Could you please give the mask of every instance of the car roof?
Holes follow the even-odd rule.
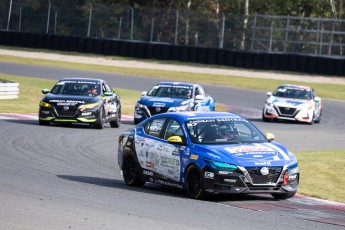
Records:
[[[172,85],[181,86],[185,86],[192,87],[198,85],[198,84],[183,82],[171,82],[167,81],[165,82],[160,82],[156,85],[169,85],[174,86]]]
[[[98,81],[102,82],[103,81],[102,79],[90,78],[63,78],[58,81]]]
[[[246,120],[246,119],[239,115],[233,113],[227,112],[220,112],[214,111],[208,112],[188,111],[184,112],[170,112],[157,115],[153,116],[157,118],[160,117],[167,117],[174,118],[180,120],[187,121],[204,119],[208,120],[209,119],[235,119]]]
[[[301,89],[308,90],[312,90],[312,87],[308,86],[300,85],[288,84],[285,84],[281,85],[277,88],[285,87],[292,88]]]

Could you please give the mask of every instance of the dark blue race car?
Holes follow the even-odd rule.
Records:
[[[154,115],[167,112],[184,111],[211,111],[215,110],[215,101],[206,91],[203,87],[197,84],[190,83],[172,82],[161,82],[154,86],[149,92],[143,91],[141,97],[137,102],[135,106],[134,117],[134,123],[137,124],[142,121]]]
[[[203,200],[208,193],[230,193],[235,194],[258,193],[268,193],[277,199],[285,199],[293,197],[297,191],[299,182],[299,170],[296,157],[282,145],[273,141],[274,135],[269,133],[265,135],[250,122],[239,115],[223,112],[176,112],[156,115],[149,118],[135,127],[128,130],[119,136],[118,159],[119,167],[121,168],[124,180],[127,185],[138,186],[143,186],[146,182],[150,182],[185,189],[190,197]]]

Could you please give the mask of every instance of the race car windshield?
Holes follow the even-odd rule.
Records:
[[[295,88],[288,88],[280,87],[282,88],[278,88],[273,94],[273,96],[280,97],[290,98],[295,99],[301,99],[310,100],[311,98],[311,92],[312,91],[303,89]]]
[[[190,99],[192,96],[192,87],[184,86],[170,86],[160,85],[152,88],[147,95],[149,96],[164,97],[175,98]]]
[[[249,143],[259,143],[268,142],[265,136],[254,126],[246,120],[228,119],[209,119],[207,120],[199,120],[187,121],[186,125],[190,138],[193,143],[204,144],[226,144]]]
[[[100,84],[99,82],[91,81],[60,81],[55,85],[51,91],[51,93],[55,94],[68,95],[78,95],[91,96],[95,96],[100,95]]]

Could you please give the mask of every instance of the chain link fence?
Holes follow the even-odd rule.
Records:
[[[344,52],[345,41],[345,20],[340,20],[325,18],[308,18],[284,16],[252,15],[247,17],[225,13],[206,12],[194,11],[187,9],[176,9],[172,10],[144,8],[134,8],[118,4],[107,5],[96,3],[89,3],[85,5],[78,5],[76,1],[60,0],[0,0],[0,30],[15,31],[30,33],[42,33],[66,36],[89,37],[103,39],[126,40],[187,46],[205,47],[246,51],[278,53],[294,53],[311,54],[319,56],[342,56]]]

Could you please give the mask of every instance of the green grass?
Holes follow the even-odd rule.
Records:
[[[298,193],[319,198],[345,203],[345,178],[344,174],[345,168],[345,150],[327,150],[323,151],[307,151],[299,152],[295,153],[298,159],[300,171],[300,185]]]

